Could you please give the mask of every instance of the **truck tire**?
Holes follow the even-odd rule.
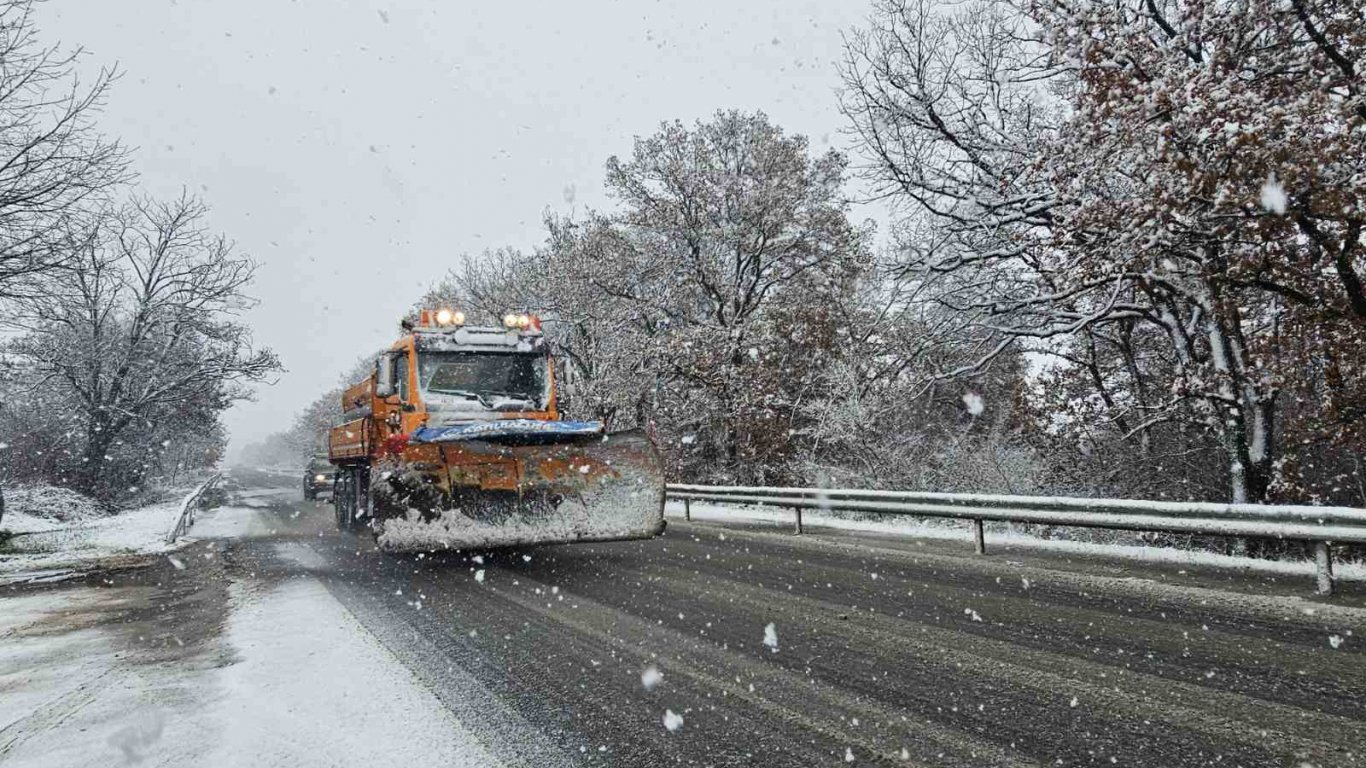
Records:
[[[352,495],[353,502],[353,513],[350,519],[351,524],[349,530],[355,532],[363,530],[370,527],[370,467],[363,465],[355,468],[353,485],[354,491]]]
[[[348,467],[338,471],[333,493],[334,510],[338,529],[345,532],[355,532],[369,525],[369,466]]]
[[[349,530],[349,522],[352,517],[352,493],[351,474],[348,469],[339,469],[335,474],[334,481],[333,502],[335,523],[338,530],[345,532]]]

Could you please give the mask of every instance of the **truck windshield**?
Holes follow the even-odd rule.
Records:
[[[545,394],[547,361],[545,355],[450,352],[423,352],[418,357],[419,379],[423,392],[462,396],[478,401],[487,407],[497,407],[500,401],[523,401],[539,409]]]

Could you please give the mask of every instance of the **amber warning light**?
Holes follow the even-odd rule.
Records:
[[[465,312],[448,308],[439,309],[426,309],[422,310],[419,325],[426,327],[447,327],[464,326],[466,319]]]
[[[541,323],[539,318],[535,315],[524,313],[508,313],[503,318],[503,323],[506,328],[525,332],[541,332]]]

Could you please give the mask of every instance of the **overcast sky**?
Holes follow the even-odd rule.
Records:
[[[864,21],[868,0],[582,0],[347,2],[328,0],[51,0],[38,11],[43,39],[88,48],[90,63],[117,64],[123,72],[101,120],[102,129],[137,148],[136,164],[144,191],[173,197],[183,186],[201,195],[213,209],[212,223],[261,264],[253,290],[261,303],[247,315],[258,344],[276,349],[288,369],[273,386],[259,388],[257,401],[237,405],[225,417],[235,448],[286,427],[296,412],[325,389],[361,354],[393,341],[399,316],[463,254],[505,245],[528,248],[541,240],[541,213],[604,206],[603,165],[608,155],[629,153],[633,136],[651,133],[663,119],[692,121],[724,108],[761,109],[788,131],[808,135],[814,149],[845,145],[835,94],[842,33]]]

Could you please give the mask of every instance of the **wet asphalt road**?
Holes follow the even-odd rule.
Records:
[[[261,577],[313,574],[491,750],[510,765],[726,766],[913,765],[1345,766],[1366,764],[1366,611],[1357,600],[1315,601],[1304,596],[1306,584],[1243,581],[1223,575],[1157,581],[1105,566],[1006,554],[986,558],[917,542],[826,536],[676,522],[655,541],[549,547],[483,555],[385,556],[367,540],[331,531],[330,506],[280,498],[259,512],[279,524],[274,536],[225,542],[228,566]],[[403,713],[394,712],[364,726],[403,728]],[[663,678],[651,691],[642,684],[642,671],[653,665]],[[673,732],[664,727],[666,711],[683,718]],[[776,632],[776,650],[763,642],[770,623]]]

